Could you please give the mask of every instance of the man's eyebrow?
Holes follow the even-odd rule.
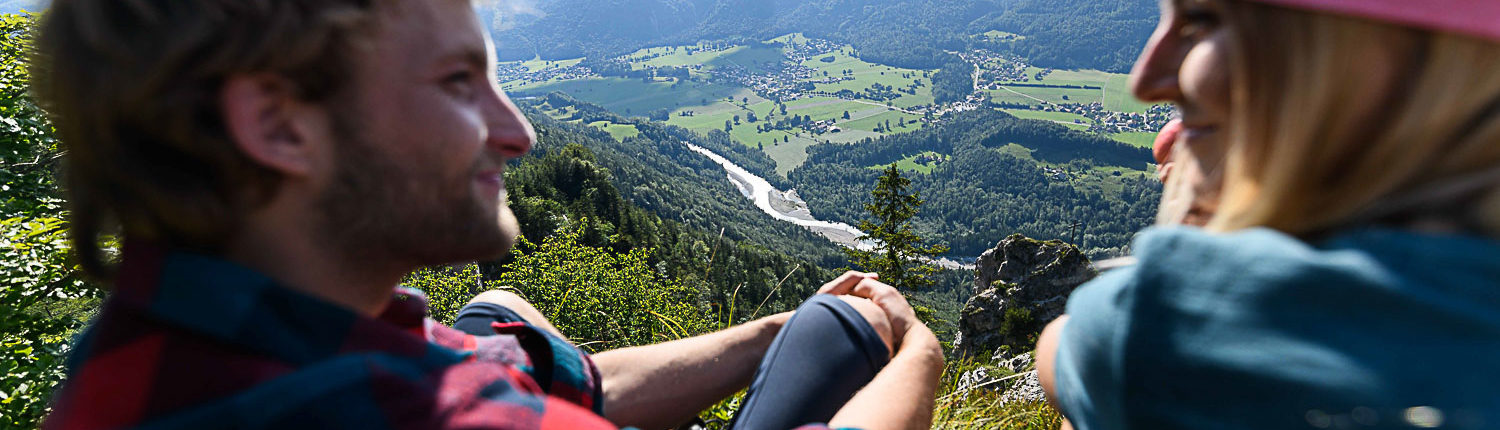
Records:
[[[440,57],[439,64],[449,64],[456,61],[465,63],[476,68],[483,69],[487,67],[488,57],[485,51],[479,48],[466,47],[447,54]]]

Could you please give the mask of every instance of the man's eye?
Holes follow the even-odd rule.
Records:
[[[467,96],[472,93],[473,85],[472,79],[474,74],[465,70],[448,75],[442,79],[442,84],[446,90],[460,96]]]

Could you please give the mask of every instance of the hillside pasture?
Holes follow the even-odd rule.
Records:
[[[622,141],[630,137],[638,136],[640,132],[634,124],[618,124],[607,121],[597,121],[589,124],[590,126],[601,129],[607,132],[618,141]]]
[[[997,30],[990,30],[979,35],[992,40],[1021,40],[1026,38],[1025,36],[1013,33]]]
[[[895,162],[897,168],[903,171],[925,174],[931,173],[940,163],[933,163],[925,164],[918,162],[918,159],[924,156],[933,157],[939,157],[947,159],[945,155],[930,151],[924,151],[919,154],[906,157]],[[889,166],[889,164],[884,164],[865,167],[868,169],[877,170],[882,170]]]

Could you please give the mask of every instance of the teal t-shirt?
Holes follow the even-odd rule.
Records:
[[[1138,265],[1110,272],[1074,291],[1066,308],[1071,318],[1063,329],[1055,364],[1058,401],[1077,429],[1295,429],[1500,428],[1500,243],[1473,237],[1431,235],[1383,228],[1352,231],[1313,245],[1271,230],[1259,229],[1220,235],[1179,227],[1148,230],[1134,243]]]

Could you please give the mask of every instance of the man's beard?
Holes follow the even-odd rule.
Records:
[[[505,206],[503,193],[496,209],[488,210],[475,198],[472,188],[475,171],[467,172],[458,181],[443,177],[443,173],[397,162],[381,151],[357,119],[357,108],[335,113],[331,123],[336,139],[334,180],[315,204],[321,215],[321,238],[328,251],[340,255],[353,265],[401,264],[415,267],[473,261],[499,257],[508,251],[517,234],[516,221]]]

